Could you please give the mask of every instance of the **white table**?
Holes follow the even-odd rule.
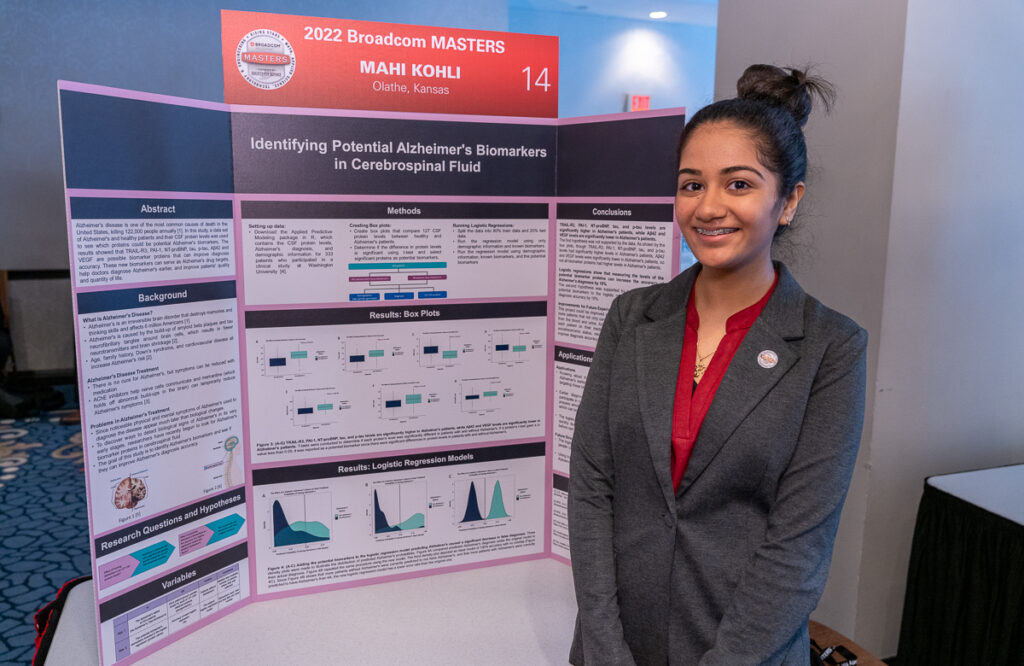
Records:
[[[184,637],[138,662],[147,666],[193,664],[493,664],[497,665],[566,664],[573,630],[575,603],[569,566],[553,560],[539,560],[254,603]],[[93,664],[97,663],[95,612],[91,581],[71,590],[47,659],[47,664]]]
[[[1021,464],[931,477],[927,481],[928,485],[955,496],[971,504],[1024,526],[1024,464]]]

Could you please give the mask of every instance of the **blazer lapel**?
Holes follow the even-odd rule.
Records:
[[[713,460],[735,430],[799,359],[799,353],[791,341],[803,338],[803,309],[805,294],[783,265],[777,264],[779,282],[772,296],[737,350],[718,388],[705,418],[680,485],[679,494],[684,493],[694,483]],[[778,359],[774,366],[766,368],[759,363],[759,356],[766,351],[774,352]]]
[[[650,306],[645,314],[650,321],[636,328],[636,367],[641,417],[656,476],[664,494],[669,511],[674,512],[674,492],[671,479],[671,436],[676,382],[682,353],[686,306],[693,283],[699,268],[695,266],[676,277]]]

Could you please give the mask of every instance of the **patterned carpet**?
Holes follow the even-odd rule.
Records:
[[[0,420],[0,582],[0,664],[29,664],[34,653],[33,614],[53,597],[67,579],[90,573],[90,562],[80,426],[60,425],[60,417],[68,411],[54,411],[42,417],[22,420]]]

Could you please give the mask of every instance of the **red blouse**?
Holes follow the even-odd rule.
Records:
[[[766,294],[756,303],[732,315],[726,322],[726,332],[719,344],[700,382],[694,387],[694,371],[696,362],[699,319],[695,301],[695,289],[691,290],[686,312],[686,328],[675,393],[672,432],[671,472],[674,490],[678,490],[699,431],[719,385],[735,353],[772,294],[778,281],[778,273]]]

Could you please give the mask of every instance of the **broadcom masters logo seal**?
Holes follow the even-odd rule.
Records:
[[[236,50],[236,64],[241,75],[250,84],[263,90],[272,90],[282,87],[290,80],[295,70],[294,50],[288,41],[277,32],[267,29],[257,29],[247,34],[240,42]]]

